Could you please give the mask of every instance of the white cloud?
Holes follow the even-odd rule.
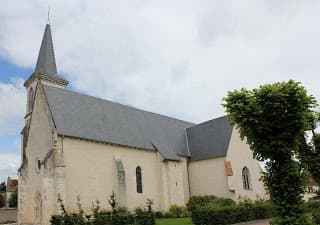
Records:
[[[100,1],[72,0],[66,1],[56,0],[51,3],[51,18],[58,69],[65,74],[73,87],[84,92],[135,106],[141,108],[197,122],[206,120],[223,114],[223,109],[220,104],[227,91],[244,87],[252,88],[264,83],[292,79],[300,81],[319,99],[320,48],[318,22],[320,18],[320,2],[315,0],[297,1],[261,1],[249,0],[244,2],[235,0],[228,1],[204,0],[197,1],[187,0],[176,0],[150,1],[142,0]],[[0,54],[19,65],[34,67],[46,19],[48,1],[31,0],[24,4],[17,0],[4,0],[0,9]]]
[[[9,176],[13,178],[16,178],[17,176],[17,170],[20,165],[20,155],[16,153],[12,153],[4,152],[0,151],[0,182],[6,181],[7,177]]]
[[[0,137],[3,135],[19,134],[19,132],[23,126],[23,118],[25,111],[25,106],[26,102],[25,98],[25,91],[23,85],[23,79],[13,79],[11,83],[4,83],[0,82],[0,103],[1,107],[0,114]]]

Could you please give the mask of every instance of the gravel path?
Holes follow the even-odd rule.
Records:
[[[255,221],[243,223],[233,224],[236,225],[269,225],[270,220],[258,220],[260,221]]]

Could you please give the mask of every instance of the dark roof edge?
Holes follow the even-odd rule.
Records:
[[[159,150],[155,149],[150,149],[139,147],[134,146],[130,146],[122,144],[115,143],[104,141],[92,139],[80,137],[73,136],[71,135],[67,135],[63,134],[58,131],[58,136],[61,136],[67,138],[74,139],[78,139],[89,142],[93,142],[98,143],[110,145],[122,147],[125,147],[138,150],[152,151],[156,152]]]
[[[215,120],[224,119],[222,118],[227,118],[227,115],[223,115],[225,116],[221,116],[207,121],[201,122],[203,123],[196,124],[193,126],[185,129],[189,130],[187,129],[193,129],[191,128],[197,127],[203,125],[207,123],[209,123]],[[232,126],[230,122],[229,122],[231,126]]]
[[[200,158],[198,159],[194,159],[190,158],[190,162],[194,162],[199,161],[208,160],[222,157],[226,157],[228,155],[226,154],[220,154],[222,155],[218,155],[209,157]]]

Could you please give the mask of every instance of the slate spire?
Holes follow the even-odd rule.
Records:
[[[60,78],[57,74],[57,70],[54,51],[52,38],[50,24],[48,23],[47,22],[40,49],[36,66],[35,71],[35,73],[53,77]]]
[[[49,85],[61,88],[65,88],[69,82],[59,75],[58,76],[56,64],[53,44],[50,24],[48,19],[48,23],[46,25],[38,57],[35,69],[31,76],[28,78],[24,84],[25,87],[28,88],[36,81],[41,80],[47,85]]]

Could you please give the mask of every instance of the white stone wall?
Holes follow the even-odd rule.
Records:
[[[160,168],[161,172],[162,182],[162,190],[163,202],[161,210],[164,211],[168,211],[171,205],[175,204],[178,205],[184,205],[188,202],[189,198],[189,188],[188,177],[187,166],[188,160],[184,157],[180,157],[180,161],[170,161],[166,160],[162,161]]]
[[[36,198],[37,193],[42,195],[42,199],[46,199],[46,203],[43,202],[41,212],[42,210],[42,219],[41,223],[45,225],[49,223],[49,218],[54,210],[53,205],[56,203],[49,202],[50,198],[49,194],[51,193],[49,184],[53,182],[51,177],[47,177],[45,180],[45,168],[42,164],[40,171],[36,172],[37,161],[38,159],[42,161],[50,150],[52,143],[53,128],[51,124],[50,116],[44,96],[43,89],[38,87],[36,93],[35,102],[32,114],[30,127],[28,141],[26,148],[27,163],[24,166],[21,171],[19,179],[19,201],[18,218],[19,224],[30,223],[30,224],[34,223],[36,215],[35,213],[37,209]]]
[[[248,198],[252,200],[261,199],[265,199],[267,198],[263,183],[260,179],[262,171],[257,160],[253,159],[252,152],[247,144],[241,140],[239,134],[236,129],[233,130],[226,157],[220,157],[196,161],[191,161],[189,165],[189,175],[191,196],[200,195],[215,195],[217,196],[231,198],[237,201],[243,199]],[[242,170],[246,166],[250,172],[250,182],[251,186],[250,190],[246,190],[243,188],[242,175]],[[225,165],[225,161],[230,161],[233,173],[233,176],[227,176]]]
[[[219,157],[203,160],[195,161],[191,161],[189,165],[189,178],[190,184],[191,196],[208,195],[213,195],[221,197],[228,197],[226,198],[232,197],[228,187],[227,178],[224,165],[225,157]]]
[[[99,200],[103,208],[109,208],[107,199],[113,191],[117,194],[119,199],[117,170],[115,164],[115,160],[121,160],[123,164],[125,172],[126,194],[126,204],[129,209],[133,209],[138,206],[144,205],[147,199],[152,199],[155,203],[155,210],[167,211],[172,204],[184,205],[188,200],[189,194],[187,178],[187,161],[184,157],[179,161],[164,161],[157,151],[142,150],[107,144],[93,142],[65,137],[63,141],[63,148],[65,164],[66,196],[67,210],[71,211],[76,209],[77,196],[80,196],[81,203],[85,211],[89,211],[94,201]],[[136,167],[141,166],[142,174],[143,193],[136,193]]]
[[[229,189],[234,191],[233,197],[235,200],[247,198],[254,200],[261,198],[265,199],[267,198],[265,190],[263,184],[263,182],[259,180],[261,176],[262,171],[259,165],[259,162],[253,158],[252,152],[249,147],[245,142],[241,140],[240,136],[237,130],[233,129],[231,140],[227,154],[226,160],[231,162],[233,172],[233,176],[229,176],[228,179]],[[250,174],[250,182],[251,186],[250,190],[246,190],[243,188],[242,175],[242,170],[244,167],[248,167]]]

